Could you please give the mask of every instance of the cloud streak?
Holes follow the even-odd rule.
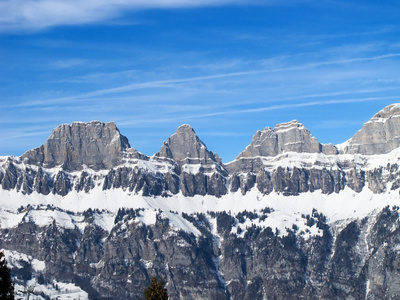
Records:
[[[58,69],[65,69],[77,67],[85,62],[85,60],[79,59],[69,59],[65,60],[59,60],[54,62],[49,66]]]
[[[251,109],[245,109],[231,110],[206,114],[198,115],[194,115],[188,118],[190,119],[211,117],[225,115],[232,115],[250,113],[258,113],[267,111],[282,110],[305,107],[318,106],[337,104],[354,103],[359,103],[375,101],[384,100],[400,100],[400,96],[390,96],[386,97],[375,97],[357,98],[334,100],[312,101],[307,102],[295,103],[281,104],[262,107]]]
[[[83,1],[77,0],[71,0],[67,1],[59,0],[5,0],[0,3],[0,27],[2,31],[15,30],[38,30],[61,25],[79,25],[111,20],[122,15],[128,11],[152,9],[194,8],[192,7],[215,6],[244,4],[248,5],[256,1],[234,0],[149,0],[116,0],[112,1],[106,0],[87,0]]]
[[[301,65],[278,68],[273,68],[257,69],[223,73],[185,78],[149,81],[137,83],[138,82],[120,86],[97,90],[72,96],[44,100],[30,101],[17,104],[0,106],[4,108],[19,107],[32,107],[36,106],[57,104],[61,103],[88,100],[86,101],[96,100],[100,97],[119,94],[144,89],[168,89],[175,88],[183,84],[188,84],[206,81],[213,81],[219,79],[224,79],[236,77],[241,77],[265,74],[280,73],[305,70],[328,66],[338,65],[342,65],[361,62],[374,61],[400,57],[400,53],[389,53],[375,56],[323,61],[306,63]]]
[[[139,127],[146,126],[146,124],[164,124],[172,122],[179,123],[195,120],[213,118],[215,117],[262,113],[269,111],[276,111],[283,110],[281,111],[305,107],[313,107],[331,105],[339,104],[360,103],[389,100],[400,101],[400,96],[389,96],[385,97],[375,97],[353,98],[342,99],[322,100],[316,101],[294,102],[283,104],[279,104],[249,109],[235,109],[216,111],[208,113],[197,114],[193,114],[191,110],[184,114],[180,113],[175,113],[168,116],[164,113],[157,115],[153,113],[146,115],[142,115],[133,119],[126,120],[122,120],[117,124],[127,127]]]

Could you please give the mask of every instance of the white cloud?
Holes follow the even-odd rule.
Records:
[[[17,30],[38,30],[61,25],[68,25],[85,24],[109,20],[119,16],[129,10],[139,10],[157,8],[187,8],[205,6],[216,6],[237,4],[244,3],[248,4],[255,1],[235,0],[87,0],[83,1],[77,0],[5,0],[0,3],[0,31]]]
[[[58,60],[51,63],[51,67],[53,67],[59,69],[65,69],[75,67],[84,63],[85,61],[81,59],[67,59],[65,60]]]

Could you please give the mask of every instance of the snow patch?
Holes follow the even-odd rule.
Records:
[[[141,211],[139,216],[137,218],[139,221],[148,226],[155,225],[156,223],[157,214],[157,210],[155,209],[149,210],[151,209],[146,209],[142,211]]]
[[[169,219],[170,224],[173,228],[177,230],[181,230],[185,231],[189,233],[193,233],[196,237],[201,236],[201,235],[200,231],[191,223],[180,215],[165,211],[164,210],[163,214],[165,217]]]
[[[25,262],[31,264],[33,270],[37,272],[42,271],[45,269],[45,262],[32,258],[33,257],[16,251],[12,251],[3,249],[0,251],[3,251],[9,267],[12,268],[20,268],[24,267],[20,263]]]
[[[75,229],[75,221],[72,215],[68,214],[68,213],[55,210],[31,210],[23,217],[28,219],[33,222],[40,227],[48,226],[54,222],[60,227],[68,229]]]
[[[100,213],[94,213],[94,224],[95,224],[104,229],[106,231],[110,233],[114,225],[115,215],[117,214],[108,211],[104,211]]]

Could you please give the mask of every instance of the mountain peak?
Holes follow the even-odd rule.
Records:
[[[156,157],[167,158],[175,160],[178,164],[182,165],[187,163],[192,164],[213,165],[217,162],[215,156],[212,152],[208,150],[206,146],[199,138],[196,134],[194,130],[189,124],[184,124],[179,126],[177,130],[174,134],[170,136],[166,142],[164,142],[159,152],[155,154]]]
[[[400,116],[400,103],[395,103],[397,104],[392,104],[388,106],[387,106],[373,116],[369,122],[385,121],[393,117]]]
[[[182,133],[189,132],[195,134],[195,132],[193,128],[188,124],[184,124],[180,125],[177,129],[176,133]]]
[[[87,123],[79,122],[75,122],[71,124],[63,124],[54,129],[51,135],[44,145],[34,149],[30,150],[22,155],[21,158],[29,163],[43,166],[49,168],[61,165],[65,169],[70,171],[79,170],[85,165],[96,170],[110,168],[120,163],[122,156],[122,152],[130,147],[128,140],[125,136],[121,135],[114,122],[105,123],[97,121],[92,121]]]
[[[353,154],[356,153],[368,155],[387,153],[399,147],[400,145],[400,104],[393,104],[386,107],[377,113],[367,122],[361,128],[348,142],[348,146],[344,150],[344,152]]]
[[[270,156],[275,156],[285,152],[302,152],[315,153],[336,154],[337,150],[332,144],[326,145],[320,144],[315,137],[313,137],[303,124],[296,120],[291,121],[286,123],[277,124],[273,130],[269,127],[266,127],[263,131],[259,131],[253,136],[251,144],[236,158],[247,157]]]
[[[292,121],[284,123],[278,124],[275,126],[274,130],[275,132],[282,131],[293,130],[300,129],[298,130],[306,129],[303,124],[296,120],[292,120]]]

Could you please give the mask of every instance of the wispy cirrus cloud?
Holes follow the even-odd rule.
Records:
[[[339,99],[316,101],[297,102],[293,103],[281,104],[267,106],[249,109],[244,109],[228,110],[203,114],[199,114],[190,116],[186,116],[186,119],[190,119],[212,117],[216,116],[229,115],[233,115],[255,113],[264,112],[268,111],[285,110],[294,108],[309,107],[329,105],[335,104],[356,103],[360,103],[376,101],[385,100],[399,100],[400,98],[399,96],[389,96],[387,97],[371,97],[359,98]]]
[[[79,66],[85,62],[85,60],[81,59],[68,59],[64,60],[58,60],[51,63],[50,67],[58,69],[66,69]]]
[[[148,114],[137,116],[133,119],[121,119],[118,124],[125,127],[141,127],[150,124],[165,124],[170,122],[181,123],[196,120],[206,120],[210,118],[225,116],[236,116],[266,112],[277,111],[286,111],[290,109],[325,106],[337,104],[360,103],[389,100],[400,101],[400,96],[390,96],[386,97],[364,97],[340,99],[339,98],[327,100],[303,101],[290,102],[279,104],[275,104],[253,108],[233,109],[230,107],[222,107],[218,109],[214,107],[207,112],[193,114],[193,110],[187,110],[183,113],[172,110],[166,113],[165,111],[159,113],[158,115],[153,112]],[[333,124],[325,123],[320,127],[329,128],[338,128],[342,127],[346,124],[358,124],[358,122],[353,122],[349,121],[348,123],[331,123]],[[207,109],[205,106],[203,110]]]
[[[92,73],[61,80],[59,82],[81,83],[92,83],[108,81],[113,80],[128,79],[133,77],[139,73],[139,71],[137,70],[123,70],[125,71],[113,72],[102,72]]]
[[[0,31],[17,30],[40,30],[55,26],[66,25],[73,25],[86,24],[111,20],[120,16],[129,11],[159,8],[159,9],[188,8],[207,6],[215,6],[245,4],[247,5],[260,1],[238,0],[134,0],[116,0],[112,1],[104,0],[84,0],[86,1],[72,0],[67,1],[59,0],[5,0],[0,3]]]
[[[322,67],[336,65],[344,65],[361,62],[376,61],[400,57],[400,53],[389,53],[380,55],[363,57],[354,57],[336,60],[331,60],[311,62],[303,64],[291,66],[285,66],[278,68],[269,68],[253,69],[238,71],[213,74],[183,78],[138,82],[134,82],[129,84],[108,88],[95,90],[85,93],[64,97],[42,100],[31,101],[14,104],[9,104],[0,106],[4,108],[9,107],[31,107],[43,105],[49,105],[67,102],[72,103],[70,102],[94,99],[97,102],[99,97],[108,96],[145,89],[167,89],[176,88],[182,85],[201,82],[214,81],[220,79],[225,79],[237,77],[242,77],[265,74],[280,73],[285,74],[288,72],[306,70]],[[346,70],[346,74],[351,74]],[[363,69],[359,72],[365,72]],[[343,74],[339,75],[343,77]],[[118,73],[113,74],[117,75]]]

